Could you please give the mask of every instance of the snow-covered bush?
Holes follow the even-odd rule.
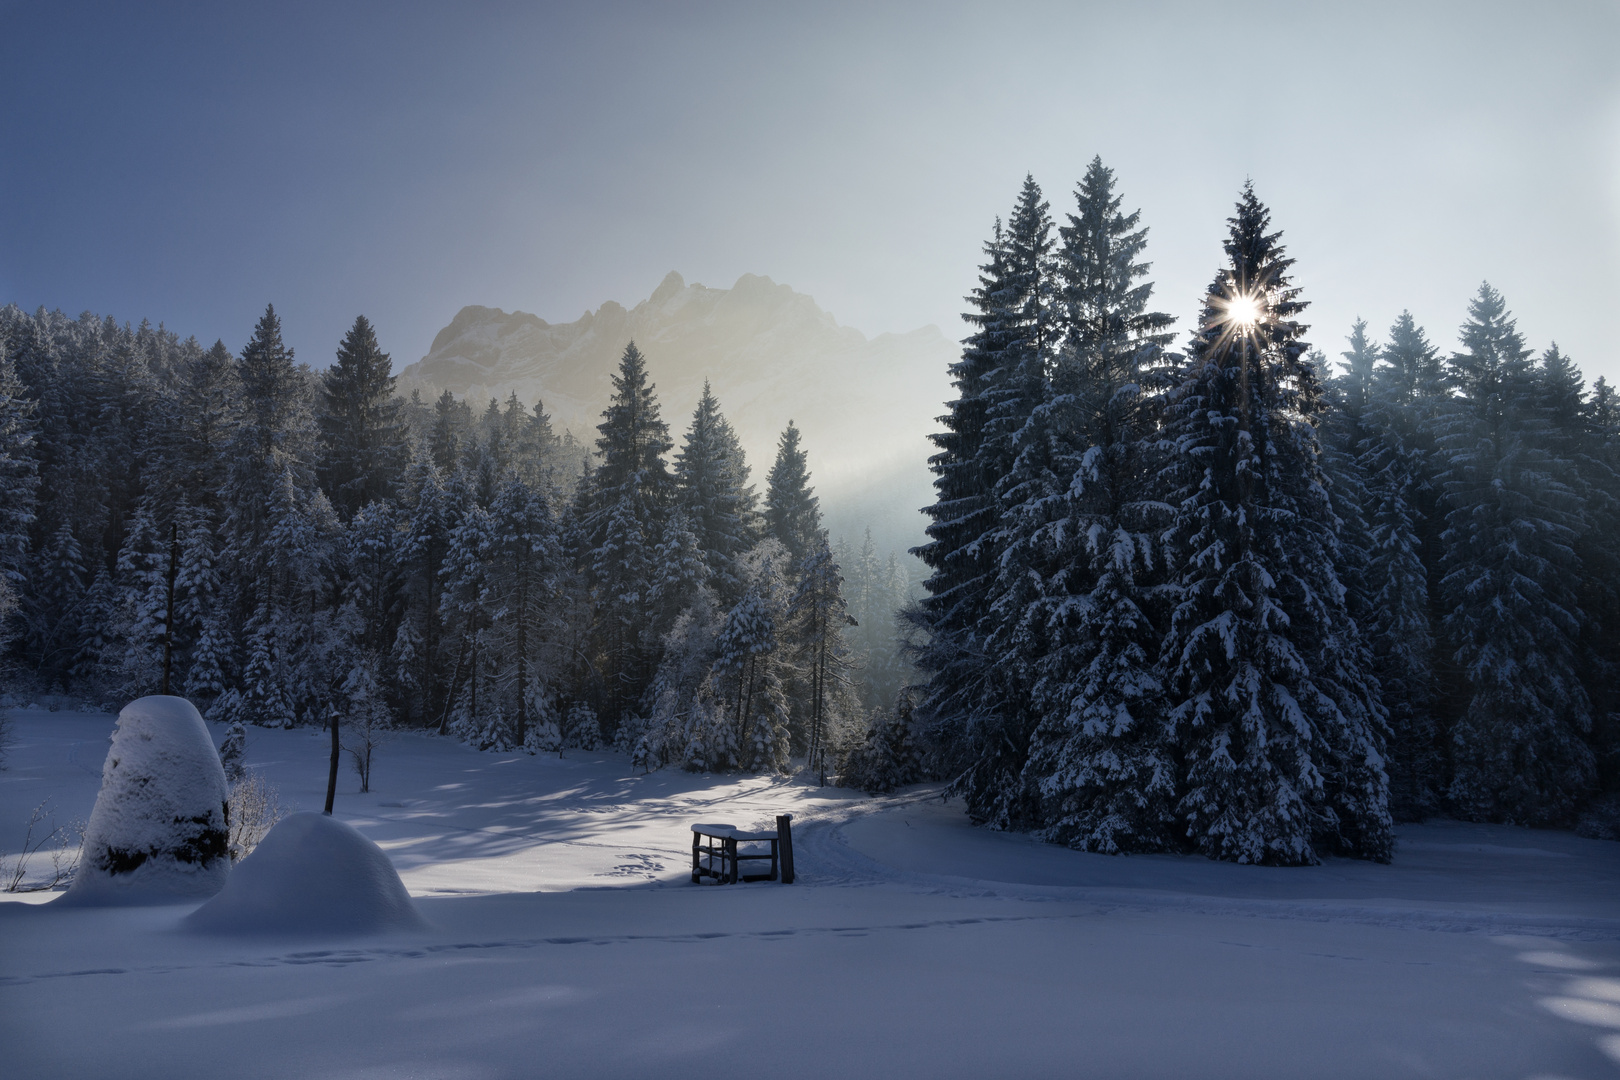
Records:
[[[300,812],[283,819],[269,832],[254,852],[237,866],[222,891],[187,917],[184,923],[193,930],[224,934],[327,933],[365,933],[418,930],[426,925],[387,857],[374,843],[349,826],[323,814]]]
[[[589,705],[583,702],[575,702],[570,706],[565,715],[563,734],[564,745],[586,751],[595,751],[602,749],[603,741],[600,723],[596,713]]]
[[[130,703],[120,713],[103,770],[102,785],[85,833],[83,860],[66,900],[89,904],[158,903],[211,896],[223,886],[230,869],[227,788],[219,757],[203,720],[189,700],[170,696],[147,696]]]
[[[552,711],[548,709],[536,714],[525,732],[523,748],[530,754],[549,753],[561,753],[566,744],[564,735],[560,729]]]
[[[908,701],[903,695],[895,710],[875,709],[871,715],[864,740],[848,753],[841,771],[840,786],[860,789],[872,793],[888,793],[921,779],[921,759],[912,724],[912,712]]]

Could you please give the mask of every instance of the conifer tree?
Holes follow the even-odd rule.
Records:
[[[790,743],[787,703],[783,694],[777,632],[781,614],[779,597],[768,580],[754,582],[727,615],[716,642],[718,655],[714,667],[722,715],[729,717],[736,734],[737,764],[754,771],[775,771],[787,767]]]
[[[550,655],[560,572],[560,549],[556,525],[543,494],[527,484],[513,471],[502,484],[490,509],[490,538],[485,554],[485,588],[492,602],[488,640],[499,661],[500,676],[497,683],[503,699],[503,712],[511,722],[511,745],[543,749],[561,749],[548,743],[561,739],[555,702],[556,664]],[[550,732],[539,730],[549,724]]]
[[[1437,441],[1445,462],[1446,525],[1442,588],[1446,605],[1445,628],[1467,680],[1469,699],[1451,734],[1455,765],[1448,798],[1468,818],[1536,825],[1567,823],[1595,782],[1595,763],[1585,739],[1591,729],[1590,704],[1579,677],[1579,643],[1585,618],[1580,604],[1581,565],[1575,546],[1587,526],[1584,503],[1575,487],[1571,463],[1549,451],[1550,426],[1528,350],[1500,294],[1486,283],[1475,297],[1460,335],[1464,350],[1451,358],[1451,370],[1459,395]]]
[[[349,520],[342,537],[345,594],[359,618],[359,645],[369,656],[384,655],[393,642],[398,626],[400,521],[396,504],[390,500],[368,502]]]
[[[1339,522],[1336,573],[1346,590],[1346,605],[1351,616],[1364,625],[1371,613],[1371,596],[1368,583],[1369,539],[1367,517],[1373,497],[1367,487],[1366,458],[1375,451],[1379,439],[1373,424],[1373,386],[1380,349],[1368,338],[1366,321],[1358,318],[1353,323],[1337,378],[1329,377],[1325,358],[1319,353],[1312,354],[1313,365],[1323,376],[1326,387],[1326,406],[1321,425],[1322,464],[1331,503]]]
[[[645,619],[653,573],[652,559],[655,537],[648,536],[647,516],[631,493],[621,498],[609,513],[601,543],[595,548],[589,570],[597,592],[597,630],[606,690],[606,714],[615,727],[638,707],[642,693],[657,669],[656,640]]]
[[[654,385],[649,382],[644,355],[630,342],[622,355],[618,373],[611,378],[614,392],[599,428],[600,435],[596,443],[600,462],[593,476],[592,491],[595,496],[595,535],[600,536],[605,530],[607,517],[626,494],[632,494],[645,521],[657,521],[673,500],[674,483],[663,456],[673,448],[666,423],[661,418]]]
[[[447,680],[446,705],[439,724],[441,732],[452,731],[479,746],[493,745],[504,737],[504,719],[493,714],[486,686],[486,635],[492,616],[492,596],[487,586],[487,555],[495,527],[487,510],[472,503],[450,532],[441,575],[445,584],[440,610],[446,639],[455,657]]]
[[[806,452],[801,448],[801,434],[791,419],[779,438],[777,456],[768,477],[765,513],[765,532],[783,545],[790,561],[795,564],[808,555],[823,538],[819,501],[810,486]]]
[[[293,351],[283,344],[279,320],[272,306],[268,306],[236,365],[243,403],[241,418],[228,444],[229,469],[225,488],[226,517],[225,530],[237,580],[242,581],[248,610],[264,605],[274,606],[268,591],[274,579],[267,564],[271,549],[268,542],[273,527],[272,506],[292,506],[313,487],[314,429],[306,383],[293,362]]]
[[[1229,261],[1211,285],[1170,430],[1178,462],[1172,542],[1178,599],[1162,649],[1175,753],[1185,771],[1177,811],[1192,847],[1211,857],[1249,863],[1302,864],[1332,852],[1387,861],[1392,843],[1382,754],[1384,717],[1362,644],[1334,573],[1334,517],[1322,483],[1315,429],[1321,408],[1319,377],[1306,360],[1300,302],[1277,233],[1268,233],[1269,213],[1246,185],[1224,244]]]
[[[367,504],[391,497],[407,459],[401,403],[395,398],[390,356],[380,350],[373,327],[364,316],[358,316],[339,346],[336,364],[322,375],[319,426],[324,452],[318,469],[321,486],[341,515],[347,520]]]
[[[583,570],[597,597],[596,648],[605,691],[602,716],[611,732],[639,707],[658,665],[658,638],[655,629],[644,624],[641,606],[647,598],[652,555],[676,492],[664,458],[673,446],[646,368],[646,359],[631,341],[621,357],[619,371],[613,378],[614,394],[598,428],[597,449],[601,460],[577,498],[586,500],[576,511],[579,540],[586,550]]]
[[[849,667],[848,648],[843,637],[844,628],[856,622],[849,615],[842,593],[843,575],[824,541],[818,549],[801,561],[797,588],[786,609],[790,632],[798,652],[797,667],[807,678],[807,753],[809,767],[817,771],[823,786],[826,782],[830,747],[838,720],[838,706],[844,702],[844,673]]]
[[[403,528],[396,549],[400,609],[398,630],[389,650],[394,668],[394,683],[401,692],[404,720],[424,722],[443,715],[444,659],[441,655],[441,574],[454,525],[444,480],[429,446],[422,445],[406,471],[401,486],[401,513]]]
[[[446,473],[453,472],[460,460],[463,433],[468,425],[467,408],[465,402],[458,402],[450,390],[444,390],[434,405],[434,416],[430,443],[434,462],[441,471]]]
[[[1436,596],[1432,588],[1439,562],[1439,483],[1435,470],[1434,422],[1447,401],[1444,376],[1438,355],[1409,313],[1403,312],[1393,325],[1373,373],[1364,419],[1370,437],[1356,461],[1366,494],[1367,548],[1366,575],[1367,610],[1362,622],[1389,715],[1390,734],[1387,757],[1392,815],[1401,820],[1419,819],[1437,810],[1445,781],[1438,727],[1434,713],[1437,695],[1435,643]]]
[[[45,548],[37,554],[33,576],[33,587],[25,598],[25,642],[38,674],[46,684],[57,683],[66,689],[78,656],[78,630],[87,587],[87,569],[80,544],[69,522],[64,519],[54,529]]]
[[[912,551],[931,571],[911,620],[923,636],[914,659],[928,679],[919,712],[945,772],[954,775],[968,764],[968,723],[981,698],[984,673],[990,662],[980,635],[997,563],[986,537],[1000,519],[993,488],[997,477],[986,463],[988,388],[1003,377],[1009,366],[1009,347],[1016,334],[1006,300],[1010,275],[1008,249],[1002,222],[997,219],[980,268],[979,285],[967,299],[974,309],[962,317],[974,328],[950,374],[957,394],[940,420],[945,430],[929,436],[939,450],[928,459],[934,478],[935,502],[923,510],[932,519],[926,530],[930,540]]]
[[[712,578],[701,541],[692,527],[684,507],[678,505],[666,520],[663,531],[652,557],[651,573],[652,577],[645,614],[657,634],[666,633],[684,610],[697,599],[699,591],[707,589]]]
[[[1032,178],[1027,176],[1007,228],[1007,369],[986,387],[984,474],[991,479],[998,519],[983,541],[997,559],[979,632],[994,663],[985,672],[980,699],[970,714],[966,734],[972,762],[956,781],[972,817],[999,827],[1025,827],[1037,821],[1034,800],[1023,773],[1039,711],[1033,697],[1038,659],[1051,647],[1044,608],[1044,535],[1057,514],[1059,496],[1064,487],[1060,420],[1051,408],[1052,390],[1047,377],[1052,345],[1054,275],[1049,207]]]
[[[1081,849],[1106,852],[1158,850],[1173,846],[1174,763],[1164,737],[1164,700],[1155,662],[1161,632],[1154,620],[1152,594],[1163,562],[1157,537],[1166,521],[1155,485],[1157,412],[1152,365],[1169,338],[1170,316],[1148,310],[1152,292],[1143,255],[1147,232],[1136,213],[1123,214],[1111,171],[1094,159],[1077,191],[1077,212],[1068,217],[1057,262],[1062,287],[1055,322],[1060,338],[1050,401],[1042,407],[1055,434],[1054,467],[1064,483],[1036,540],[1043,551],[1041,615],[1050,633],[1047,653],[1036,661],[1040,720],[1026,771],[1042,802],[1040,817],[1049,838]]]
[[[740,599],[741,578],[737,560],[757,540],[756,495],[748,480],[749,470],[741,446],[730,423],[723,417],[707,380],[681,449],[676,455],[674,472],[679,502],[708,564],[708,576],[725,604]]]

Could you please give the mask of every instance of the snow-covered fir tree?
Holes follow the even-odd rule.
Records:
[[[673,462],[679,503],[706,559],[710,581],[724,602],[731,603],[740,598],[741,578],[737,559],[757,541],[760,532],[756,494],[748,481],[749,469],[740,443],[706,382],[681,447]]]
[[[1175,757],[1184,773],[1176,810],[1191,846],[1210,857],[1250,863],[1303,864],[1329,853],[1388,860],[1392,846],[1383,753],[1385,719],[1366,649],[1344,607],[1343,588],[1335,576],[1335,519],[1322,480],[1315,426],[1322,406],[1319,376],[1306,359],[1299,315],[1305,306],[1287,275],[1292,263],[1269,228],[1269,213],[1246,185],[1224,246],[1229,260],[1210,287],[1167,433],[1175,450],[1174,520],[1170,535],[1176,603],[1161,651]]]
[[[779,629],[785,615],[781,584],[772,565],[766,565],[727,615],[717,638],[713,678],[720,717],[734,729],[738,765],[756,771],[774,771],[787,767],[790,749],[789,715],[782,685],[784,659],[779,648]]]
[[[371,323],[363,316],[358,316],[339,346],[336,363],[321,376],[319,428],[323,449],[318,469],[321,486],[345,520],[365,506],[390,497],[407,460],[406,434],[401,415],[402,404],[395,396],[390,356],[381,350]]]
[[[1006,374],[986,387],[986,461],[999,518],[985,541],[997,558],[987,611],[980,628],[987,652],[994,657],[967,732],[972,763],[956,782],[972,816],[998,827],[1029,827],[1038,822],[1035,796],[1023,774],[1040,709],[1034,699],[1039,660],[1051,647],[1044,603],[1048,528],[1060,513],[1060,495],[1065,487],[1061,418],[1052,410],[1052,389],[1048,376],[1055,339],[1053,301],[1056,284],[1049,207],[1033,179],[1027,176],[1007,228],[1011,341]]]
[[[657,636],[641,619],[641,605],[649,595],[651,558],[675,495],[675,483],[663,458],[673,447],[642,355],[633,342],[628,344],[613,379],[614,394],[598,428],[597,451],[601,459],[588,486],[581,490],[579,512],[587,578],[597,597],[596,650],[604,687],[604,724],[614,729],[641,708],[643,695],[657,669]]]
[[[935,501],[923,510],[931,520],[927,528],[928,542],[911,550],[931,571],[923,584],[925,592],[910,617],[922,636],[913,659],[928,681],[918,712],[943,771],[954,776],[968,761],[968,720],[980,699],[984,674],[990,662],[980,636],[980,623],[987,610],[996,562],[986,537],[999,519],[993,488],[998,474],[985,463],[987,388],[1004,376],[1009,364],[1009,346],[1015,334],[1008,308],[1008,248],[1000,219],[984,249],[987,261],[980,266],[979,283],[968,299],[973,309],[962,317],[974,328],[950,374],[956,393],[940,421],[945,430],[929,435],[938,450],[928,461],[934,477]]]
[[[810,483],[806,452],[801,445],[801,433],[791,419],[779,438],[777,455],[769,473],[764,515],[765,533],[782,544],[790,561],[796,563],[806,557],[824,538],[819,502]]]
[[[1033,538],[1040,555],[1042,594],[1032,619],[1048,627],[1046,655],[1033,659],[1041,721],[1034,735],[1026,781],[1040,801],[1039,819],[1050,839],[1086,850],[1107,852],[1160,850],[1174,846],[1175,767],[1165,730],[1162,686],[1156,669],[1163,561],[1158,538],[1168,515],[1156,488],[1158,407],[1151,383],[1160,348],[1169,341],[1170,316],[1153,311],[1140,212],[1123,214],[1111,171],[1094,159],[1076,192],[1077,208],[1063,228],[1056,266],[1061,284],[1054,324],[1058,344],[1051,391],[1041,408],[1052,435],[1054,476],[1062,483],[1038,515],[1046,521]]]

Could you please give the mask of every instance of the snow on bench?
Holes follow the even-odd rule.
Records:
[[[791,837],[791,813],[776,817],[776,831],[745,831],[728,824],[702,823],[692,825],[692,881],[697,884],[705,877],[715,878],[720,884],[732,884],[743,881],[780,879],[784,884],[792,884],[794,877]],[[747,873],[741,870],[741,863],[768,860],[770,871]],[[768,852],[757,847],[741,850],[739,844],[768,844]]]

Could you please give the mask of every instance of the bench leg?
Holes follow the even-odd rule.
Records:
[[[737,841],[733,838],[727,838],[724,842],[724,848],[726,855],[726,860],[729,864],[729,873],[728,882],[734,884],[740,881]]]
[[[701,837],[694,832],[692,846],[692,883],[700,883],[700,843]]]

